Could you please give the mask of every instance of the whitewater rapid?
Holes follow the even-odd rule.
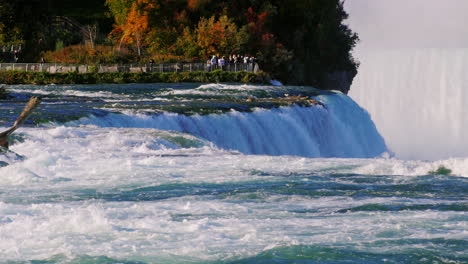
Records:
[[[90,256],[106,256],[117,262],[134,261],[146,263],[185,263],[188,258],[197,263],[245,258],[271,251],[276,252],[318,252],[323,255],[332,248],[345,248],[336,258],[350,259],[346,251],[365,259],[370,256],[361,254],[380,254],[376,258],[393,258],[393,252],[400,250],[411,256],[411,250],[432,244],[437,253],[445,250],[439,238],[448,238],[458,245],[465,237],[463,207],[457,200],[463,188],[462,181],[446,190],[443,186],[457,177],[451,176],[419,177],[444,165],[454,168],[454,174],[468,175],[468,164],[465,159],[441,162],[420,162],[389,159],[317,159],[289,156],[248,155],[220,149],[208,142],[188,134],[149,129],[134,128],[62,127],[41,129],[23,129],[24,142],[15,144],[12,150],[28,158],[0,169],[0,253],[6,260],[15,261],[40,259],[49,263],[106,263],[105,259]],[[318,246],[309,249],[303,245]],[[428,188],[429,183],[438,188]]]
[[[388,50],[359,50],[356,54],[361,63],[358,75],[355,79],[349,95],[369,112],[372,118],[389,147],[401,159],[428,159],[432,160],[445,159],[456,157],[468,157],[468,111],[466,105],[468,98],[468,49],[393,49]]]
[[[0,263],[95,264],[122,263],[130,264],[183,263],[305,263],[310,262],[345,263],[465,263],[468,259],[466,255],[466,191],[468,184],[468,160],[463,158],[434,161],[400,160],[388,155],[386,145],[366,111],[345,95],[332,92],[312,97],[323,104],[309,106],[245,107],[247,95],[279,96],[294,91],[307,92],[308,87],[279,87],[218,84],[182,85],[149,84],[145,85],[44,86],[10,86],[17,101],[1,101],[0,121],[10,124],[21,110],[21,100],[37,93],[44,95],[43,102],[26,125],[15,133],[10,152],[0,156]],[[452,170],[441,174],[437,172],[441,165]],[[48,122],[34,126],[40,119]]]

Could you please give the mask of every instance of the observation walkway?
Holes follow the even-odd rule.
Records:
[[[99,64],[95,65],[73,64],[47,63],[0,63],[0,71],[4,71],[15,70],[24,71],[58,73],[75,72],[79,73],[128,72],[134,73],[147,72],[187,72],[204,71],[206,72],[220,69],[231,72],[239,72],[243,71],[250,72],[258,72],[259,70],[258,64],[254,63],[250,63],[228,64],[223,67],[217,65],[213,65],[205,63],[179,63],[147,64]]]

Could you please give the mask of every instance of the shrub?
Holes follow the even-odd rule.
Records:
[[[137,59],[136,55],[127,49],[123,48],[119,49],[113,46],[96,45],[94,49],[88,45],[72,45],[74,46],[69,46],[56,51],[49,51],[44,53],[43,57],[47,62],[60,63],[83,64],[93,64],[106,63],[110,64],[119,63],[126,63],[136,61]]]
[[[147,73],[111,72],[99,73],[95,72],[91,73],[80,73],[76,72],[60,73],[36,72],[14,71],[0,71],[0,83],[11,84],[48,84],[52,83],[59,84],[84,84],[107,83],[149,83],[164,82],[168,83],[185,82],[198,82],[202,83],[215,82],[234,82],[257,83],[266,83],[269,79],[268,75],[264,73],[232,72],[218,70],[210,72],[177,72],[155,73]]]

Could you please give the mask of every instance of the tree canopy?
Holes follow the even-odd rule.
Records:
[[[115,51],[134,52],[137,60],[146,61],[150,58],[161,61],[169,60],[204,61],[214,54],[225,56],[236,54],[255,56],[264,70],[283,80],[292,82],[319,85],[326,74],[339,71],[356,72],[357,64],[351,56],[351,52],[359,38],[343,22],[347,17],[342,0],[215,0],[17,0],[0,0],[0,46],[16,45],[21,44],[27,56],[22,56],[24,60],[38,59],[47,50],[56,50],[81,43],[97,43],[101,45],[114,46]]]

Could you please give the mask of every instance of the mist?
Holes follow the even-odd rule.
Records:
[[[350,26],[352,30],[358,33],[361,40],[357,48],[459,48],[468,47],[468,0],[345,0],[345,8],[349,14],[349,18],[346,22]]]

